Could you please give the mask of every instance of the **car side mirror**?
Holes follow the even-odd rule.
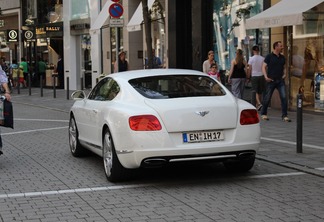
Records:
[[[86,96],[85,92],[81,90],[76,90],[78,91],[74,91],[71,95],[71,98],[74,100],[81,100],[85,98],[86,98]]]

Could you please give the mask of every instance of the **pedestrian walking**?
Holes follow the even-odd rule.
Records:
[[[260,111],[262,107],[262,100],[261,98],[265,88],[265,81],[264,76],[262,72],[262,68],[264,60],[264,57],[260,55],[259,49],[260,48],[256,45],[252,47],[253,55],[249,60],[248,63],[249,66],[248,71],[248,75],[251,79],[252,88],[256,93],[255,102],[256,100],[256,107],[258,111]]]
[[[41,82],[43,87],[44,85],[45,87],[45,81],[46,69],[47,65],[46,64],[41,57],[38,57],[37,68],[37,70],[39,75],[39,79]]]
[[[28,64],[26,61],[27,60],[23,57],[22,59],[21,57],[21,61],[19,65],[23,67],[23,72],[24,78],[23,87],[26,88],[27,86],[27,82],[29,81],[28,78],[28,74],[29,76],[28,71],[29,71]]]
[[[152,69],[163,68],[162,62],[160,58],[161,57],[156,56],[156,52],[155,49],[152,49],[152,56],[153,56],[152,60],[153,64]],[[147,69],[149,68],[148,59],[149,58],[145,58],[144,66],[146,70]]]
[[[5,98],[6,99],[9,101],[11,100],[10,92],[8,84],[8,78],[5,72],[3,71],[1,65],[0,68],[0,80],[1,90],[4,94],[3,95]],[[3,153],[2,148],[3,145],[2,142],[1,131],[0,133],[0,155],[4,154]]]
[[[7,64],[6,65],[6,61],[5,57],[1,57],[0,62],[1,67],[4,72],[6,75],[8,79],[8,84],[7,82],[9,89],[11,89],[12,85],[12,76],[10,74],[10,70]]]
[[[60,89],[64,89],[64,64],[63,59],[61,55],[59,55],[57,65],[56,70],[58,77],[58,85]]]
[[[18,60],[14,59],[13,58],[12,63],[10,66],[10,71],[9,71],[12,78],[12,85],[14,88],[17,87],[18,83],[18,75],[19,67],[17,63],[17,61]]]
[[[215,64],[216,66],[216,72],[218,72],[218,67],[217,63],[214,59],[214,53],[213,51],[209,51],[208,53],[208,57],[207,58],[203,63],[203,72],[207,74],[208,74],[209,71],[211,71],[211,67],[213,67],[210,65]]]
[[[243,99],[243,95],[245,87],[246,78],[246,74],[247,64],[243,56],[243,51],[239,48],[236,52],[236,57],[231,62],[231,66],[228,79],[228,83],[231,84],[231,90],[234,96],[238,98]]]
[[[128,71],[128,61],[126,59],[126,53],[124,51],[120,51],[122,52],[119,52],[118,59],[118,65],[117,67],[117,62],[115,62],[114,67],[114,72],[121,72]]]
[[[265,95],[263,101],[263,106],[261,110],[261,118],[264,120],[269,120],[267,114],[267,110],[273,93],[276,88],[278,90],[281,102],[282,116],[282,120],[285,122],[292,122],[288,117],[287,110],[288,109],[286,92],[285,79],[286,75],[285,70],[285,57],[281,54],[283,50],[283,45],[281,41],[278,41],[273,44],[273,51],[265,57],[264,62],[262,67],[262,71],[265,78],[266,84],[266,90]]]

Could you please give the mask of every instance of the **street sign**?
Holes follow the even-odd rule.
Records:
[[[109,22],[110,22],[110,27],[123,27],[124,23],[124,19],[118,18],[120,19],[112,18],[111,18]]]
[[[10,30],[7,30],[7,38],[9,42],[18,42],[19,31],[14,29]]]
[[[29,42],[31,41],[35,41],[35,35],[33,30],[26,30],[28,31],[23,31],[23,33],[25,41]]]
[[[121,0],[111,0],[116,3],[120,1]]]
[[[109,13],[111,17],[116,18],[120,18],[123,14],[123,12],[124,10],[122,5],[118,3],[113,3],[109,8]]]

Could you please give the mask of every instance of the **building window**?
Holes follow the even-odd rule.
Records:
[[[37,18],[37,4],[36,0],[27,0],[27,17],[28,19],[32,19]]]
[[[89,7],[88,0],[72,0],[71,3],[72,3],[71,12],[71,18],[72,20],[81,19],[89,18]]]

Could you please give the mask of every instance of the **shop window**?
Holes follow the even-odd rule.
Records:
[[[315,37],[324,35],[324,13],[323,15],[324,9],[324,4],[319,5],[304,13],[303,12],[304,19],[303,24],[294,26],[293,29],[294,38]]]
[[[36,0],[27,0],[27,17],[28,19],[37,18],[37,4]]]
[[[303,100],[303,107],[312,109],[317,107],[319,103],[316,101],[320,101],[320,81],[324,75],[324,39],[323,35],[318,37],[314,37],[296,38],[293,40],[292,57],[291,76],[290,80],[291,84],[290,92],[292,97],[292,106],[295,107],[296,105],[296,98],[298,93],[302,93],[304,97]],[[324,104],[322,100],[321,104]],[[320,108],[322,109],[324,108],[324,106]]]
[[[89,18],[89,7],[88,0],[72,0],[71,3],[72,5],[71,10],[71,18],[72,20],[81,19]]]

